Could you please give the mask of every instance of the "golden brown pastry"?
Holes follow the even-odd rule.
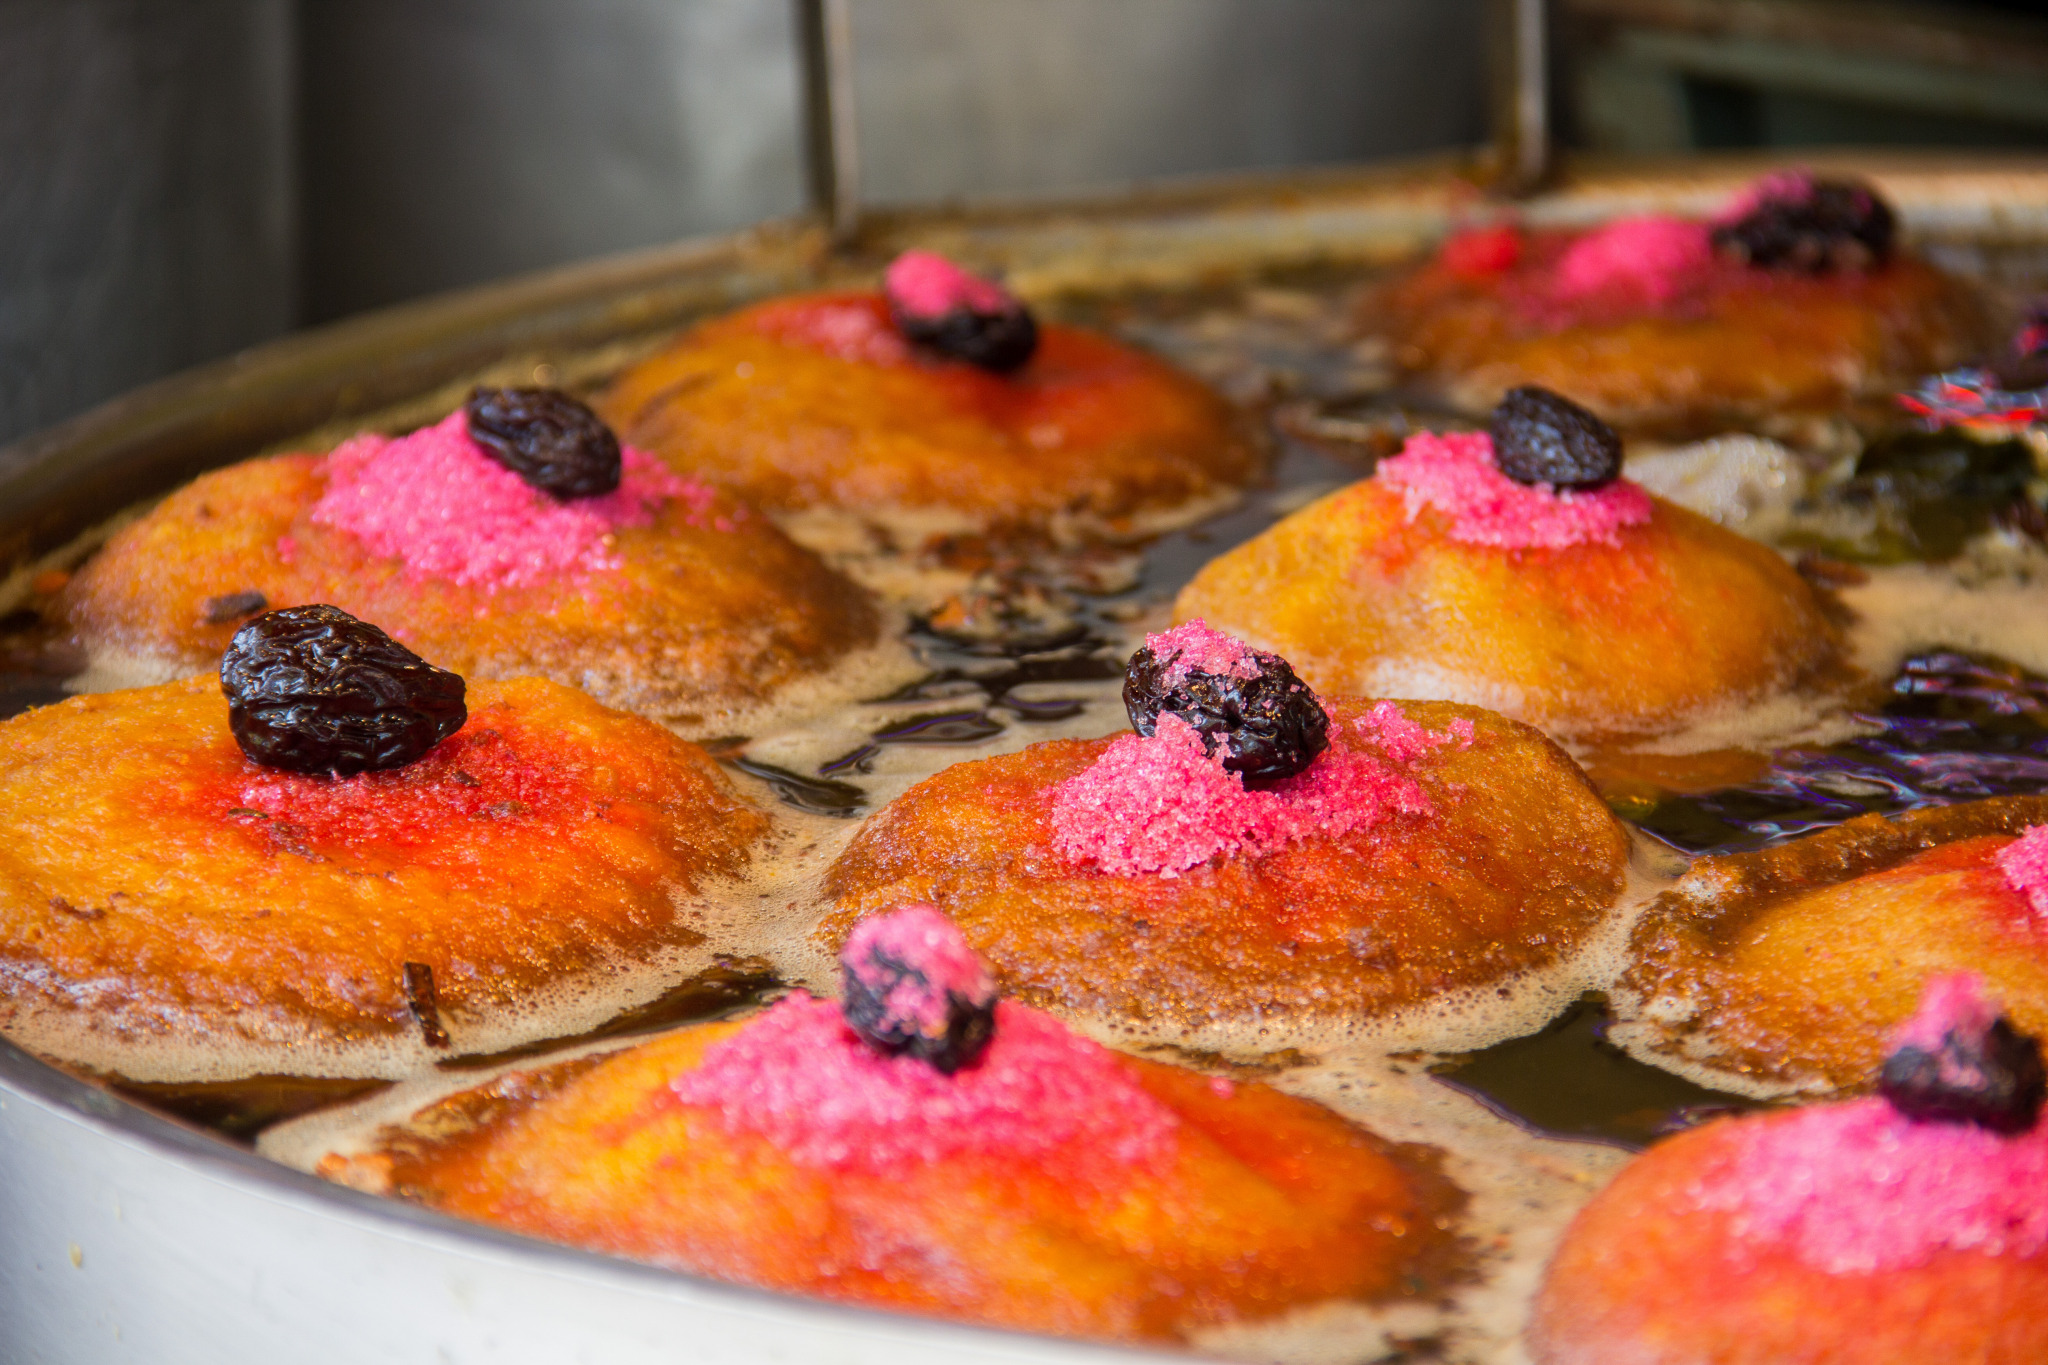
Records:
[[[751,1285],[1017,1328],[1088,1337],[1169,1342],[1207,1325],[1274,1316],[1295,1305],[1334,1299],[1382,1299],[1423,1291],[1443,1267],[1453,1192],[1408,1149],[1397,1149],[1313,1104],[1269,1090],[1118,1055],[1073,1034],[1051,1015],[995,998],[985,974],[940,915],[915,908],[875,922],[855,945],[882,993],[842,1007],[798,993],[749,1021],[696,1027],[619,1052],[514,1074],[445,1101],[378,1135],[367,1151],[322,1161],[322,1174],[533,1236]],[[944,1049],[910,1049],[905,1038],[944,1039]]]

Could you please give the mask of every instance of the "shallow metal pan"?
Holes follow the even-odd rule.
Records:
[[[0,1041],[0,1362],[62,1362],[524,1365],[528,1362],[881,1362],[1135,1360],[1144,1354],[968,1328],[765,1294],[535,1243],[322,1183],[73,1079]],[[217,466],[311,430],[440,402],[476,375],[572,364],[595,348],[635,343],[754,297],[858,275],[912,242],[1003,269],[1027,296],[1188,285],[1274,267],[1390,261],[1418,251],[1483,202],[1450,160],[1391,167],[1174,187],[1085,202],[873,216],[847,253],[830,254],[822,232],[786,223],[467,291],[305,333],[160,382],[0,451],[0,573],[19,585],[34,566],[125,507]],[[1805,164],[1873,176],[1897,203],[1908,233],[1936,257],[1995,272],[2001,259],[2048,257],[2048,158],[1874,155],[1806,157]],[[1767,164],[1752,157],[1570,168],[1559,187],[1519,209],[1532,222],[1581,223],[1661,206],[1701,211]]]

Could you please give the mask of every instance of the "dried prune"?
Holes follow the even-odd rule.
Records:
[[[328,604],[281,609],[258,617],[237,631],[220,663],[221,686],[229,702],[230,729],[244,754],[256,763],[304,774],[344,775],[400,767],[412,762],[461,728],[466,719],[464,679],[429,664],[376,627]]]
[[[1878,1084],[1882,1094],[1904,1115],[1926,1121],[1965,1122],[2004,1134],[2031,1130],[2040,1113],[2048,1087],[2039,1040],[2019,1032],[2002,1016],[1981,1032],[1947,1031],[1937,1049],[1905,1044],[1894,1049],[1885,1059]]]
[[[1295,775],[1308,767],[1328,746],[1328,717],[1320,701],[1282,657],[1261,651],[1246,651],[1257,667],[1250,677],[1237,676],[1237,671],[1213,672],[1181,662],[1181,652],[1169,649],[1161,658],[1150,642],[1133,655],[1126,669],[1123,698],[1133,728],[1142,736],[1154,735],[1161,714],[1174,714],[1198,731],[1210,755],[1222,750],[1224,767],[1252,781],[1271,781]]]
[[[913,906],[861,922],[841,952],[843,996],[842,1011],[848,1026],[879,1051],[916,1057],[949,1076],[979,1057],[994,1036],[997,993],[994,981],[955,925],[930,906]]]
[[[1591,412],[1556,393],[1536,386],[1522,386],[1509,391],[1491,414],[1490,431],[1497,468],[1509,478],[1526,485],[1545,484],[1561,489],[1593,489],[1610,482],[1622,472],[1622,443],[1617,433]]]
[[[1038,326],[1023,303],[996,284],[971,274],[935,252],[913,251],[900,255],[887,272],[883,287],[895,326],[905,338],[939,353],[996,373],[1011,373],[1028,363],[1038,346]]]
[[[1788,177],[1781,183],[1763,187],[1746,213],[1713,229],[1712,239],[1717,251],[1751,266],[1810,274],[1871,269],[1888,261],[1894,246],[1896,219],[1891,207],[1869,186],[1857,182]]]
[[[597,496],[616,491],[622,478],[622,451],[616,435],[591,408],[560,390],[545,388],[478,388],[464,404],[469,435],[494,458],[531,486],[563,499]]]

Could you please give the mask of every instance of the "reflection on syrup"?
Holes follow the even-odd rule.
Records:
[[[1756,1100],[1710,1089],[1633,1059],[1605,1040],[1609,1019],[1602,996],[1588,993],[1542,1031],[1434,1064],[1430,1071],[1440,1082],[1471,1096],[1493,1112],[1540,1136],[1604,1143],[1637,1151],[1658,1138],[1724,1114],[1762,1107]]]
[[[2048,791],[2048,679],[1991,656],[1943,650],[1915,655],[1904,662],[1882,704],[1856,716],[1877,732],[1827,747],[1780,751],[1761,777],[1703,793],[1614,801],[1617,813],[1687,853],[1725,853],[1764,847],[1868,813],[1885,814],[1995,796]]]

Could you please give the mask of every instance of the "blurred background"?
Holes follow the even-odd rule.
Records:
[[[296,328],[445,289],[804,210],[807,184],[794,0],[0,0],[0,442],[71,415],[139,383]],[[1388,158],[1480,143],[1489,129],[1487,34],[1501,0],[851,0],[864,198],[875,203],[1085,191],[1177,176]],[[2048,12],[2019,0],[1554,0],[1554,117],[1567,145],[1607,152],[1856,144],[2048,148]]]

